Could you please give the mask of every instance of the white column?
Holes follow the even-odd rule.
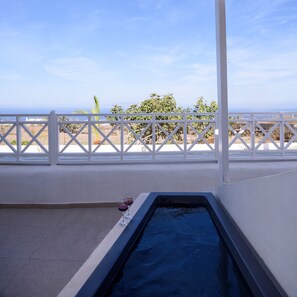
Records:
[[[218,154],[219,170],[219,184],[228,183],[229,181],[229,167],[228,144],[228,101],[227,78],[227,61],[226,38],[226,21],[225,0],[215,0],[216,22],[216,40],[217,62],[217,82],[219,114],[218,115],[218,136],[219,144],[218,148],[219,150]]]

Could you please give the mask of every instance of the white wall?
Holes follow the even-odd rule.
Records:
[[[223,204],[240,228],[282,286],[290,296],[297,296],[297,192],[297,171],[295,171],[234,183],[228,184],[216,190],[217,198],[221,200]]]
[[[210,167],[202,164],[200,169],[195,166],[188,164],[173,165],[167,164],[163,165],[104,165],[98,166],[94,165],[76,166],[0,166],[0,203],[48,203],[52,204],[61,203],[115,202],[119,200],[125,194],[131,194],[135,197],[144,192],[163,191],[210,191],[217,183],[217,171],[215,163]]]
[[[218,185],[218,165],[214,163],[190,163],[185,164],[146,164],[124,165],[88,165],[46,166],[4,165],[0,166],[0,203],[12,203],[16,204],[23,203],[42,204],[103,202],[115,202],[126,193],[131,194],[135,197],[144,192],[163,191],[180,192],[212,191]],[[297,167],[297,162],[236,162],[230,164],[230,174],[232,182],[284,171]]]

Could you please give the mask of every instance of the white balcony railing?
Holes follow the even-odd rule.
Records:
[[[64,114],[58,114],[52,112],[48,114],[31,115],[27,114],[10,115],[0,114],[0,164],[14,163],[41,164],[123,163],[140,162],[193,161],[217,161],[217,157],[216,114],[212,113],[199,114],[195,113],[159,114],[104,114],[100,115]],[[245,160],[258,160],[297,159],[297,113],[229,113],[229,151],[230,159]]]

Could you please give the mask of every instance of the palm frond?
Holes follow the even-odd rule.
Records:
[[[98,98],[94,95],[95,107],[94,109],[96,114],[97,112],[99,115],[100,111],[100,106]]]
[[[100,119],[99,115],[100,111],[100,107],[98,98],[94,95],[94,99],[95,105],[90,111],[80,110],[75,111],[74,113],[77,114],[93,114],[92,119],[99,122]],[[99,140],[100,142],[100,134],[97,129],[96,129],[93,125],[92,130],[96,137],[97,141]],[[94,125],[99,128],[99,124],[95,123]]]

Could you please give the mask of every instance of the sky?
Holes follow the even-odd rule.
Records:
[[[148,98],[151,93],[164,95],[172,92],[178,104],[184,107],[193,107],[200,95],[209,102],[217,99],[215,19],[215,0],[31,0],[0,0],[0,113],[7,110],[17,112],[21,110],[53,110],[61,111],[81,108],[88,109],[92,107],[94,94],[99,98],[102,110],[110,109],[115,104],[121,105],[125,108]],[[229,107],[230,111],[276,111],[297,110],[297,0],[226,0],[227,20],[228,89]]]

